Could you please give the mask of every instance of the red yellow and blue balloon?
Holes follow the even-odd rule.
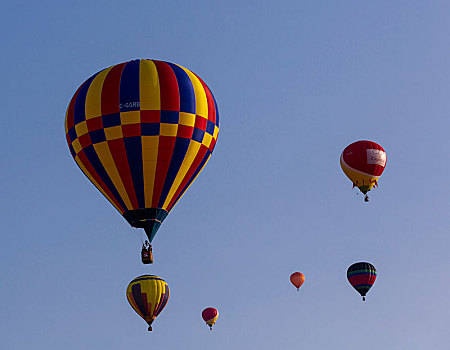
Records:
[[[217,320],[219,315],[218,310],[212,307],[207,307],[209,308],[204,309],[202,313],[202,317],[205,322],[210,328],[211,331],[213,326]]]
[[[351,144],[345,148],[340,157],[340,162],[342,169],[345,174],[352,182],[354,187],[358,187],[365,196],[365,202],[369,200],[367,194],[374,186],[378,186],[377,182],[384,170],[386,165],[386,151],[378,144],[371,141],[362,140]]]
[[[169,62],[141,59],[118,64],[96,73],[82,84],[71,100],[66,113],[65,132],[71,154],[82,171],[97,188],[133,227],[144,228],[151,242],[164,219],[204,167],[213,152],[219,132],[219,116],[216,102],[211,91],[200,77],[184,67]]]
[[[151,325],[155,319],[165,307],[168,301],[170,293],[168,285],[162,278],[152,275],[143,275],[132,280],[128,285],[126,293],[128,301],[132,307],[148,324],[148,331],[152,330]]]

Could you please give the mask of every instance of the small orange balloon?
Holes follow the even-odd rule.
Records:
[[[301,273],[299,272],[295,272],[290,276],[290,280],[293,285],[297,288],[297,292],[298,291],[300,287],[301,287],[305,280],[305,276]]]

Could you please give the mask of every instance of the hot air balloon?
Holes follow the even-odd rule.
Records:
[[[219,316],[217,309],[216,309],[212,307],[207,307],[209,308],[204,309],[202,313],[202,317],[203,319],[210,328],[211,331],[212,329],[212,327],[215,323],[218,318],[218,314]]]
[[[341,155],[340,160],[341,167],[345,174],[352,182],[354,187],[358,187],[365,196],[365,202],[369,201],[369,198],[367,194],[374,186],[378,186],[377,181],[383,172],[386,164],[386,154],[383,148],[377,143],[370,141],[358,141],[351,144],[345,148]]]
[[[148,331],[152,331],[152,323],[164,308],[168,301],[170,292],[167,283],[162,278],[152,275],[143,275],[132,280],[129,284],[126,292],[128,301],[132,307],[148,324]]]
[[[301,287],[305,280],[305,275],[299,272],[295,272],[290,276],[290,281],[297,289],[298,292],[300,287]]]
[[[77,164],[87,177],[128,222],[131,226],[144,229],[151,243],[162,222],[206,164],[214,149],[219,131],[219,117],[217,105],[212,93],[203,80],[188,69],[172,63],[146,59],[141,59],[118,64],[96,73],[82,84],[71,100],[66,113],[65,132],[70,151]]]
[[[372,286],[376,280],[377,274],[375,267],[371,264],[366,262],[359,262],[350,266],[347,271],[347,276],[348,280],[353,287],[359,292],[362,297],[364,302],[366,294]]]

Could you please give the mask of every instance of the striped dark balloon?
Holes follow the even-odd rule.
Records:
[[[367,262],[359,262],[350,266],[347,271],[347,277],[349,282],[360,294],[363,298],[364,302],[366,294],[368,292],[376,280],[377,274],[375,267],[371,264]]]

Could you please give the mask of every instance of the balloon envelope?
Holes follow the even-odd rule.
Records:
[[[152,275],[143,275],[132,280],[128,285],[126,293],[128,301],[134,310],[146,321],[149,326],[149,330],[151,330],[151,325],[156,317],[157,317],[164,308],[168,301],[170,293],[168,285],[162,278]]]
[[[386,154],[383,148],[377,143],[370,141],[357,141],[346,147],[342,153],[340,159],[340,163],[343,171],[350,180],[352,181],[353,185],[359,188],[361,192],[365,194],[372,189],[383,172],[386,164]]]
[[[300,272],[295,272],[290,276],[290,280],[293,285],[297,288],[298,291],[300,287],[301,287],[305,280],[305,276]]]
[[[217,309],[216,309],[212,307],[207,307],[209,308],[204,309],[202,313],[202,317],[206,324],[210,326],[210,329],[212,329],[212,327],[215,323],[218,318],[218,314],[219,316]]]
[[[349,282],[360,294],[365,301],[365,296],[376,280],[377,274],[375,267],[371,264],[366,262],[359,262],[350,266],[347,271],[347,277]]]
[[[145,228],[150,242],[167,215],[206,164],[215,146],[219,130],[219,116],[216,102],[210,90],[202,80],[190,70],[169,62],[143,59],[122,63],[100,71],[85,81],[76,92],[67,109],[65,124],[66,137],[71,154],[80,168],[89,179],[133,227]]]

